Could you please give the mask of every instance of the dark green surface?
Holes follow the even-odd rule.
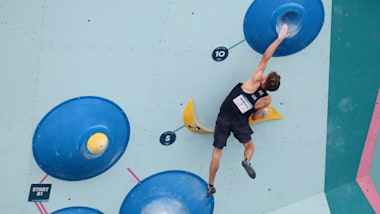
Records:
[[[380,82],[380,17],[379,13],[380,1],[376,0],[333,0],[331,49],[330,66],[329,99],[327,135],[326,171],[325,190],[329,205],[332,213],[359,213],[373,213],[372,209],[359,188],[355,182],[356,175],[370,122]],[[352,191],[346,197],[347,184]]]
[[[375,213],[370,206],[360,188],[355,181],[339,186],[336,188],[331,190],[326,193],[326,197],[328,198],[330,209],[332,214],[350,214],[348,213],[356,214],[360,214]]]

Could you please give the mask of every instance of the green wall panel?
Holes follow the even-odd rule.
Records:
[[[379,44],[380,28],[378,10],[380,6],[380,1],[372,0],[333,0],[330,70],[329,97],[326,163],[326,173],[325,190],[332,213],[358,213],[354,210],[360,210],[364,213],[370,213],[372,210],[355,181],[356,175],[370,122],[380,82]],[[350,196],[343,197],[347,184],[350,190]],[[348,209],[342,212],[343,206]]]
[[[331,213],[334,214],[370,214],[374,212],[370,206],[360,188],[355,181],[339,186],[336,188],[329,190],[326,194],[328,201]]]

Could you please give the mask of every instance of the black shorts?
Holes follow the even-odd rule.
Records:
[[[214,144],[213,142],[214,147],[221,149],[226,146],[227,140],[230,135],[231,131],[232,132],[235,138],[241,143],[246,143],[250,141],[251,140],[251,136],[253,132],[248,123],[244,124],[238,123],[234,123],[229,119],[225,117],[219,115],[217,119],[214,134]]]

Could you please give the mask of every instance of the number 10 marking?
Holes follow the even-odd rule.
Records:
[[[225,52],[223,51],[216,51],[216,57],[224,57],[225,56]]]
[[[228,49],[225,47],[219,47],[215,49],[214,50],[212,53],[212,57],[215,61],[219,62],[225,60],[228,56]]]

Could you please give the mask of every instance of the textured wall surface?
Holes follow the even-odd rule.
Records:
[[[1,75],[0,82],[0,132],[2,136],[1,144],[2,148],[0,154],[1,181],[4,185],[0,199],[0,209],[2,213],[28,213],[27,195],[29,191],[29,184],[27,184],[27,180],[29,172],[29,162],[31,154],[31,141],[36,122],[35,118],[36,106],[38,102],[37,91],[39,78],[41,37],[44,9],[44,1],[8,1],[0,0],[0,71]]]
[[[380,26],[377,20],[379,16],[376,8],[380,6],[379,2],[374,0],[360,1],[353,0],[349,1],[334,0],[332,14],[331,62],[330,69],[329,103],[326,163],[326,193],[332,213],[373,213],[372,209],[355,181],[356,175],[367,134],[380,82],[380,64],[378,60],[380,44],[378,40]]]
[[[163,132],[181,127],[183,110],[190,98],[194,97],[194,106],[198,120],[202,125],[213,129],[220,104],[234,85],[250,77],[261,56],[244,43],[233,48],[225,62],[215,62],[211,57],[212,50],[219,46],[229,47],[244,39],[242,24],[245,13],[252,1],[246,0],[237,2],[229,1],[151,1],[147,2],[114,0],[110,1],[40,1],[31,3],[22,1],[0,0],[0,30],[1,58],[1,89],[2,99],[0,107],[0,132],[4,133],[5,149],[1,151],[1,166],[5,173],[0,179],[5,184],[5,192],[9,192],[8,196],[0,195],[1,211],[5,213],[40,213],[35,205],[26,201],[30,184],[39,182],[45,175],[35,162],[31,150],[32,138],[35,127],[45,114],[61,102],[74,97],[91,95],[104,97],[115,102],[127,113],[131,126],[131,136],[126,152],[112,168],[97,177],[77,182],[68,182],[49,177],[43,182],[53,184],[49,202],[43,204],[49,212],[71,206],[86,206],[99,209],[105,213],[117,213],[125,196],[137,183],[135,179],[126,169],[130,168],[141,179],[165,170],[188,170],[207,180],[212,147],[212,135],[197,135],[185,129],[178,131],[176,142],[168,147],[161,146],[158,139]],[[282,81],[280,90],[272,94],[274,107],[283,115],[283,119],[255,125],[253,138],[256,148],[253,165],[257,172],[257,180],[250,180],[240,164],[243,154],[243,147],[232,137],[225,148],[216,180],[215,213],[269,213],[304,213],[311,209],[320,213],[329,213],[324,193],[326,137],[327,123],[330,47],[331,0],[325,0],[325,23],[320,33],[310,46],[298,53],[290,56],[271,59],[267,69],[279,71]]]

